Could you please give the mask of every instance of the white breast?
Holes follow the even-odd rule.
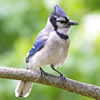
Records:
[[[68,40],[64,40],[59,37],[56,33],[57,32],[52,32],[50,35],[50,36],[47,43],[46,50],[47,52],[48,50],[48,59],[50,64],[58,65],[62,65],[64,62],[67,56],[67,54],[69,46],[69,38]]]
[[[30,64],[35,67],[35,66],[39,65],[37,66],[42,66],[50,64],[52,64],[56,66],[57,65],[62,65],[64,62],[67,56],[67,54],[69,46],[69,39],[65,40],[61,39],[55,32],[51,32],[53,33],[50,33],[49,39],[47,41],[44,47],[45,48],[43,48],[34,55],[30,60]]]

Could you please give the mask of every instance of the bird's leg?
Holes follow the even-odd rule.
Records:
[[[28,64],[26,68],[28,70],[29,69],[28,66]]]
[[[40,67],[41,76],[45,77],[43,76],[47,73]]]
[[[51,64],[51,68],[55,71],[60,74],[60,76],[64,81],[66,79],[63,74],[54,68],[54,65]]]

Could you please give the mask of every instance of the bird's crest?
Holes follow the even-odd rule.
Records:
[[[54,7],[54,12],[50,15],[54,16],[67,17],[66,13],[65,12],[62,8],[57,5]]]

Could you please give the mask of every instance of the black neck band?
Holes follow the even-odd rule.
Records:
[[[57,33],[61,39],[65,39],[63,40],[69,39],[69,36],[67,35],[65,35],[61,33],[57,32]]]
[[[65,40],[69,38],[69,36],[67,35],[65,35],[59,32],[57,32],[57,28],[58,28],[56,24],[56,18],[53,17],[53,15],[50,19],[51,22],[54,28],[54,29],[60,38]]]

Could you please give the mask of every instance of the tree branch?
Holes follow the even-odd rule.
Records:
[[[93,85],[80,82],[67,78],[66,79],[65,81],[60,78],[59,76],[55,76],[47,73],[43,76],[40,76],[42,75],[38,72],[34,72],[30,70],[21,69],[15,68],[9,68],[0,66],[0,78],[12,79],[17,80],[30,81],[43,84],[56,87],[59,88],[61,88],[68,91],[79,94],[85,96],[92,97],[90,98],[95,98],[96,100],[100,100],[100,87]]]

